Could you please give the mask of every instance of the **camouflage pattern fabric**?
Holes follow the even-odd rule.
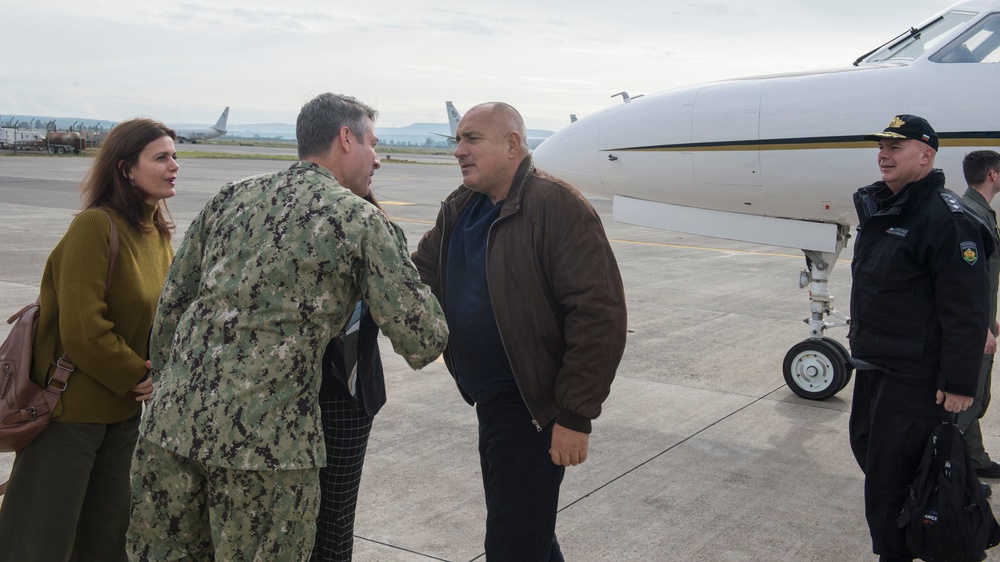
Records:
[[[244,562],[298,562],[308,559],[314,543],[320,498],[317,469],[282,471],[246,471],[209,467],[174,454],[150,442],[139,442],[133,466],[133,503],[126,547],[131,562],[174,560]]]
[[[369,302],[371,314],[394,348],[414,368],[421,368],[440,355],[448,337],[443,312],[409,260],[405,235],[379,210],[339,185],[329,171],[312,163],[298,162],[285,172],[248,178],[225,186],[191,224],[175,257],[158,304],[150,350],[156,388],[141,427],[141,437],[180,455],[211,466],[245,470],[292,470],[324,466],[325,454],[318,402],[322,353],[331,338],[343,332],[358,300]]]

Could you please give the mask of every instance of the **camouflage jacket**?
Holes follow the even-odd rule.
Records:
[[[990,286],[988,296],[989,310],[988,322],[990,330],[994,329],[997,316],[997,297],[1000,286],[1000,232],[995,211],[981,193],[968,187],[962,198],[969,208],[981,219],[985,222],[990,231],[996,249],[990,256],[987,263],[988,267]]]
[[[156,389],[141,426],[142,437],[178,454],[209,465],[242,470],[297,469],[324,466],[325,454],[318,404],[322,354],[329,340],[343,331],[359,298],[369,303],[372,316],[400,355],[414,368],[421,368],[439,356],[448,338],[443,312],[409,260],[405,236],[382,212],[338,184],[330,171],[312,163],[296,162],[288,171],[248,178],[225,186],[206,206],[190,226],[171,266],[157,309],[150,345]]]

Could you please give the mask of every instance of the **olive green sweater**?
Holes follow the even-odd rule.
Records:
[[[139,405],[130,389],[144,377],[149,335],[158,298],[173,256],[169,239],[157,233],[145,234],[133,229],[115,211],[106,208],[115,221],[119,237],[119,253],[110,289],[104,297],[109,257],[110,227],[107,215],[99,210],[85,210],[78,215],[48,258],[40,286],[40,318],[34,346],[32,377],[40,385],[52,374],[56,360],[64,354],[77,366],[53,414],[54,421],[86,423],[117,423],[138,413]],[[149,225],[157,207],[147,205]]]

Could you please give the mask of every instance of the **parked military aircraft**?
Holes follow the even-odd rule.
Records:
[[[857,188],[878,179],[875,145],[862,136],[882,129],[895,114],[909,113],[926,117],[939,134],[941,147],[935,164],[944,169],[952,190],[965,191],[960,161],[968,151],[1000,145],[1000,115],[995,97],[1000,89],[1000,0],[971,0],[957,4],[856,60],[853,66],[835,70],[745,78],[685,87],[630,99],[572,123],[546,140],[533,154],[537,165],[591,195],[614,197],[614,220],[683,232],[802,249],[807,257],[807,269],[800,274],[800,287],[810,286],[809,338],[791,348],[783,362],[785,381],[800,396],[819,400],[833,395],[847,384],[853,371],[846,348],[823,332],[850,321],[835,309],[826,283],[857,219],[851,196]]]
[[[229,113],[228,105],[224,110],[214,126],[209,128],[193,129],[175,129],[179,142],[188,142],[195,143],[198,141],[211,139],[219,137],[226,133],[228,115]]]
[[[446,137],[451,145],[457,144],[457,128],[461,118],[461,116],[451,101],[445,101],[446,105],[451,135],[446,135],[439,133],[430,133],[430,134]]]

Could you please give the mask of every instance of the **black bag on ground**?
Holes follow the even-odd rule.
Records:
[[[914,481],[908,488],[903,508],[897,522],[898,526],[905,529],[907,545],[914,556],[929,562],[980,562],[986,558],[985,550],[1000,544],[1000,528],[973,468],[964,435],[951,420],[943,423],[932,431]]]

